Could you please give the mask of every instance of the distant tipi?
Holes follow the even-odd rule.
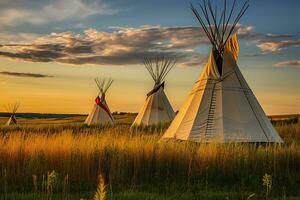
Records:
[[[220,18],[216,19],[217,11],[213,9],[210,0],[204,0],[204,5],[200,4],[203,16],[203,18],[192,5],[192,10],[201,24],[204,31],[212,44],[212,49],[207,63],[203,71],[187,99],[184,103],[179,112],[163,136],[162,139],[173,139],[186,140],[198,142],[211,142],[224,143],[237,142],[270,143],[282,143],[283,141],[270,122],[236,64],[239,52],[239,47],[236,33],[232,35],[239,20],[249,6],[247,0],[231,24],[229,23],[235,6],[235,1],[229,10],[230,14],[226,13],[226,1]],[[204,25],[206,20],[208,26]]]
[[[95,99],[95,103],[91,112],[88,116],[85,121],[85,124],[91,125],[92,124],[107,124],[114,125],[115,121],[111,113],[105,98],[108,90],[113,82],[113,80],[109,78],[96,78],[95,81],[99,89],[99,93]]]
[[[18,109],[20,104],[18,103],[14,103],[16,104],[12,104],[8,105],[6,109],[8,110],[6,111],[11,113],[11,114],[10,118],[8,120],[5,125],[7,126],[11,125],[15,125],[17,124],[16,113]]]
[[[169,122],[174,118],[175,114],[173,109],[164,91],[164,80],[166,76],[175,64],[174,60],[162,57],[157,57],[154,59],[144,59],[144,64],[154,81],[154,86],[152,90],[147,94],[146,100],[143,106],[139,112],[132,125],[132,126],[147,125],[152,125]]]

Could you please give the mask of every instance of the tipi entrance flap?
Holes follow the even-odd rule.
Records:
[[[212,51],[211,51],[208,59],[208,63],[207,63],[205,68],[204,71],[205,69],[205,74],[207,78],[212,79],[218,79],[220,78],[220,74],[218,70],[218,68],[216,64],[214,56]]]
[[[154,85],[153,89],[148,93],[147,92],[147,97],[148,97],[158,91],[161,87],[164,88],[164,83],[166,82],[162,82],[162,83],[158,85]]]
[[[237,33],[234,33],[228,40],[225,45],[224,48],[225,49],[224,53],[224,57],[228,56],[232,57],[232,61],[233,60],[236,62],[238,59],[239,52],[240,48],[239,47]]]

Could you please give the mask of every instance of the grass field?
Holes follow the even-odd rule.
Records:
[[[296,199],[300,199],[300,123],[278,123],[283,116],[277,119],[276,128],[285,141],[285,145],[268,145],[264,146],[239,144],[218,145],[214,144],[197,144],[185,142],[159,142],[163,129],[153,127],[131,132],[129,128],[131,123],[135,116],[134,114],[114,115],[119,124],[115,127],[86,126],[82,124],[86,116],[42,116],[36,117],[32,115],[19,119],[20,125],[0,128],[0,199],[93,199],[98,190],[100,200],[106,192],[106,199],[227,199]],[[0,118],[0,123],[3,124],[7,118]]]

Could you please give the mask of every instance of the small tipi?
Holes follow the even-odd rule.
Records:
[[[18,109],[20,104],[19,103],[15,103],[15,104],[8,105],[6,109],[8,110],[6,111],[11,113],[11,114],[10,118],[8,120],[5,125],[7,126],[11,125],[15,125],[17,124],[16,113]]]
[[[144,64],[146,68],[150,74],[155,83],[153,88],[147,95],[146,100],[143,106],[139,112],[132,125],[132,126],[147,125],[152,125],[169,122],[174,118],[175,114],[173,109],[164,91],[164,80],[166,76],[175,64],[174,60],[162,57],[157,57],[154,59],[147,59],[149,58],[144,59]]]
[[[85,124],[91,125],[94,124],[107,124],[114,125],[115,121],[111,113],[106,101],[105,97],[108,90],[113,82],[113,80],[109,78],[98,78],[94,80],[99,89],[99,93],[95,99],[95,103],[91,112],[88,116],[85,121]]]
[[[213,9],[210,0],[204,0],[203,6],[200,4],[204,17],[202,17],[192,5],[192,10],[201,24],[204,31],[212,44],[212,49],[207,63],[203,71],[187,99],[184,103],[179,112],[163,136],[162,139],[175,139],[199,142],[206,142],[229,143],[233,142],[270,143],[282,143],[283,141],[271,124],[239,69],[237,61],[239,50],[237,35],[232,33],[239,20],[249,6],[247,0],[230,26],[229,22],[235,6],[235,1],[229,10],[230,14],[226,13],[226,0],[225,2],[221,17],[217,19],[216,15],[217,10]],[[204,25],[206,20],[208,26]],[[212,26],[210,22],[214,23]]]

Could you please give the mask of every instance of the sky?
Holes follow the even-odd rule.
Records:
[[[185,1],[181,0],[64,0],[0,0],[0,111],[5,111],[5,105],[20,102],[19,112],[58,113],[78,113],[87,114],[91,110],[98,90],[93,78],[100,77],[113,77],[114,82],[107,94],[107,101],[112,111],[138,112],[143,104],[147,94],[152,88],[154,83],[142,63],[143,57],[153,57],[157,55],[176,58],[177,62],[175,66],[166,78],[165,91],[174,109],[178,110],[188,95],[193,85],[199,76],[206,62],[210,49],[208,40],[191,10],[189,3],[197,6],[198,0]],[[237,30],[240,46],[240,52],[238,64],[245,78],[267,114],[285,114],[300,113],[300,23],[299,0],[251,0],[249,9],[240,21]],[[225,0],[213,0],[219,7]],[[232,4],[232,0],[227,0],[228,5]],[[238,1],[240,6],[242,1]]]

